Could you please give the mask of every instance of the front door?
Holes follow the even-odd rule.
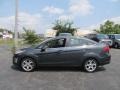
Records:
[[[67,41],[63,38],[61,39],[59,39],[51,40],[45,43],[44,47],[46,48],[44,50],[40,52],[38,56],[39,56],[39,64],[46,65],[58,65],[62,63],[61,59],[60,58],[60,54],[63,49],[65,46],[65,41]]]

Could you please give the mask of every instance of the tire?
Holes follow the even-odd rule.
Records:
[[[34,71],[35,67],[36,69],[36,64],[34,60],[31,58],[24,58],[21,63],[21,69],[26,72],[30,72]]]
[[[117,48],[119,48],[119,44],[117,43],[115,43],[114,47]]]
[[[96,59],[92,58],[88,58],[83,65],[85,71],[91,73],[95,71],[96,71],[97,67],[98,67],[98,63],[97,63]]]

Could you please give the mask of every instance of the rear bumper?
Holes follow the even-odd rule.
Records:
[[[110,63],[111,61],[111,54],[110,56],[103,58],[102,57],[99,61],[99,65],[105,65]]]

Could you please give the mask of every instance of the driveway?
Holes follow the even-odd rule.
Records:
[[[94,73],[87,73],[82,71],[77,68],[68,68],[62,67],[64,68],[56,67],[52,68],[48,67],[42,67],[34,72],[23,72],[17,69],[12,66],[12,55],[9,48],[6,46],[0,46],[0,85],[0,90],[120,90],[120,49],[112,49],[111,52],[112,56],[112,60],[111,64],[107,65],[103,67],[98,68],[98,70]]]

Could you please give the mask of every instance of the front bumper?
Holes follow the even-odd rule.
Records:
[[[13,65],[19,66],[20,64],[20,59],[21,61],[20,56],[15,54],[13,57]]]

